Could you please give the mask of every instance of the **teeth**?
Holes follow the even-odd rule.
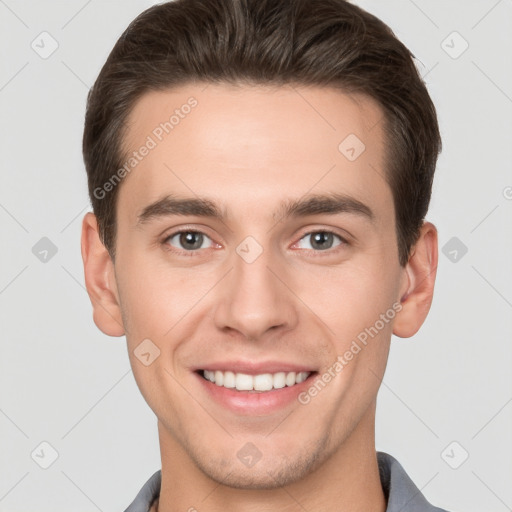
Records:
[[[218,386],[229,388],[235,388],[239,391],[268,391],[274,389],[279,389],[300,383],[307,379],[311,372],[280,372],[273,374],[268,373],[256,375],[251,375],[240,373],[236,373],[229,371],[214,371],[204,370],[203,375],[205,378]]]
[[[284,372],[280,372],[273,375],[273,387],[277,389],[284,388],[286,384],[286,373]]]
[[[215,383],[219,382],[218,386],[222,385],[227,388],[235,388],[236,382],[235,375],[233,372],[228,371],[224,372],[218,372],[224,375],[223,379],[223,383],[218,381],[215,378]],[[206,370],[204,373],[206,374]]]
[[[253,386],[253,378],[252,376],[240,373],[237,373],[235,383],[236,381],[236,389],[240,391],[243,390],[250,390],[254,389]]]
[[[307,376],[308,376],[306,372],[302,372],[298,374],[297,373],[296,379],[296,383],[300,383],[306,380]]]
[[[295,384],[296,380],[296,373],[294,372],[289,372],[291,373],[287,373],[285,379],[286,386],[291,386]]]

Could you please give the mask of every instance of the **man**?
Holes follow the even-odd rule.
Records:
[[[386,367],[391,335],[408,338],[416,333],[427,316],[432,300],[437,264],[437,231],[425,220],[441,141],[434,107],[408,50],[379,19],[342,0],[178,0],[149,8],[134,20],[117,42],[90,93],[87,108],[83,147],[93,211],[83,219],[82,250],[86,283],[97,327],[110,336],[126,336],[133,373],[143,396],[157,417],[162,466],[144,485],[127,512],[307,510],[338,511],[440,511],[428,502],[393,456],[374,450],[376,396]]]

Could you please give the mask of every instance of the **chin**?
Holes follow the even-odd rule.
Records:
[[[280,488],[293,483],[299,480],[304,476],[301,472],[296,472],[292,467],[275,468],[260,466],[257,470],[254,468],[249,468],[239,471],[232,467],[231,471],[223,474],[217,469],[209,468],[205,468],[207,476],[219,484],[229,487],[242,490],[270,490]]]
[[[219,484],[242,490],[272,490],[295,483],[305,477],[316,469],[327,456],[323,456],[316,450],[303,455],[296,453],[291,456],[284,456],[263,457],[251,467],[245,466],[237,457],[216,459],[212,457],[207,460],[203,459],[195,461],[200,470],[207,476]]]

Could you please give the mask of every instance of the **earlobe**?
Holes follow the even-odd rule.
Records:
[[[399,337],[405,338],[413,336],[419,329],[427,317],[432,301],[438,262],[438,243],[437,230],[434,225],[426,221],[421,228],[419,238],[411,251],[411,255],[404,271],[403,287],[400,291],[402,309],[395,317],[393,333]]]
[[[81,250],[84,268],[85,283],[93,308],[93,318],[96,325],[102,332],[110,336],[121,336],[125,334],[117,290],[113,263],[107,250],[101,241],[99,236],[97,220],[95,215],[89,211],[84,217],[82,224]]]

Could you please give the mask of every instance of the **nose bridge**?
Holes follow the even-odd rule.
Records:
[[[265,249],[249,237],[239,245],[232,259],[233,270],[228,275],[216,311],[215,320],[219,328],[223,329],[230,328],[238,331],[246,337],[252,339],[257,339],[263,336],[268,329],[280,327],[286,329],[291,328],[296,321],[296,313],[293,301],[293,296],[284,283],[286,279],[285,275],[277,277],[283,271],[278,259],[278,255],[274,255],[270,249]]]

